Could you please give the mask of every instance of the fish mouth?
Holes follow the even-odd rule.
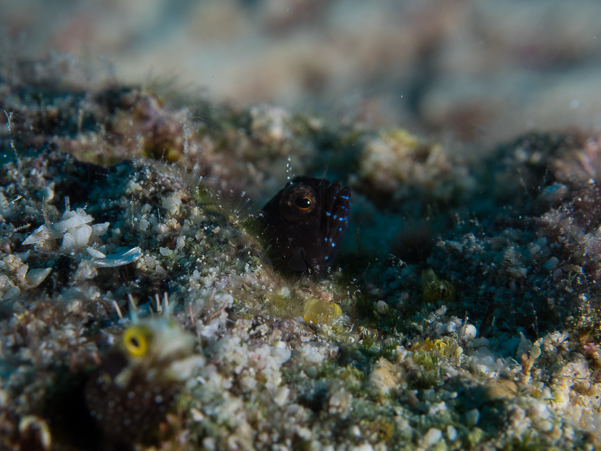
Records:
[[[307,258],[305,250],[302,246],[295,249],[292,255],[288,261],[288,267],[293,270],[296,271],[308,272],[311,268],[310,263]]]

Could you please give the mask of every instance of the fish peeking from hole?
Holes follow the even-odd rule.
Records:
[[[289,274],[308,273],[322,277],[326,275],[340,247],[347,227],[350,210],[351,188],[344,186],[340,180],[332,181],[304,176],[298,176],[293,179],[266,204],[262,210],[260,220],[264,227],[263,235],[268,249],[268,254],[275,266],[282,271]]]
[[[99,367],[87,383],[85,390],[85,400],[89,410],[108,442],[130,443],[152,439],[160,422],[163,421],[168,410],[172,405],[186,380],[204,362],[202,357],[194,354],[195,338],[180,328],[175,321],[165,315],[161,318],[136,321],[126,329],[113,347],[103,358]]]

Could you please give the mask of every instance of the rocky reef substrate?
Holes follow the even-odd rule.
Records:
[[[539,132],[479,152],[451,149],[401,129],[371,130],[265,105],[242,109],[181,96],[164,97],[140,86],[91,87],[63,60],[36,63],[36,71],[24,71],[0,82],[0,151],[0,444],[8,449],[103,449],[77,397],[83,381],[127,325],[131,308],[141,317],[158,315],[167,301],[176,322],[196,337],[196,352],[205,357],[154,436],[130,446],[140,449],[281,449],[326,450],[562,448],[591,449],[601,446],[599,354],[600,202],[601,138],[583,133]],[[331,273],[324,279],[281,277],[267,259],[254,218],[264,203],[294,174],[325,175],[353,186],[350,226]]]

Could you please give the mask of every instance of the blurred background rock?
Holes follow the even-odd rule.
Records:
[[[19,58],[40,58],[52,51],[67,52],[88,64],[91,79],[115,78],[130,83],[161,81],[176,87],[204,91],[214,99],[242,105],[267,102],[326,115],[341,121],[361,121],[375,127],[396,125],[451,140],[486,143],[509,139],[525,131],[579,128],[595,133],[601,130],[601,2],[592,1],[529,0],[409,0],[385,1],[329,0],[7,0],[0,0],[0,51],[6,69],[1,77],[10,77],[10,66]]]

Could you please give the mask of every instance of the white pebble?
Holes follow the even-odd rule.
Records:
[[[384,301],[378,301],[376,305],[376,310],[380,313],[386,313],[389,309],[388,304]]]
[[[449,425],[446,430],[447,437],[450,441],[454,441],[456,440],[458,435],[457,432],[457,431],[453,426]]]
[[[367,443],[363,443],[363,444],[351,448],[352,451],[374,451],[374,450],[371,444]]]
[[[460,327],[458,331],[459,337],[465,339],[469,341],[473,340],[476,336],[477,334],[477,330],[475,326],[470,324],[466,324],[466,325]]]
[[[473,409],[467,412],[466,413],[466,419],[469,426],[474,426],[478,424],[480,414],[478,410],[479,409]]]
[[[557,267],[559,263],[559,259],[555,257],[551,257],[550,259],[546,261],[544,265],[543,265],[545,269],[550,270],[552,270]]]
[[[277,390],[273,396],[273,400],[277,405],[281,407],[285,404],[286,404],[290,390],[286,387],[281,387],[281,388]]]
[[[424,447],[427,448],[437,444],[442,438],[443,436],[442,432],[439,429],[435,428],[430,428],[426,433],[423,438],[422,442]]]

